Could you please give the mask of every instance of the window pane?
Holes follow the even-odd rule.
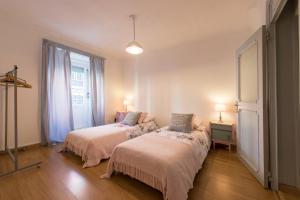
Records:
[[[74,80],[75,80],[75,72],[72,71],[71,75],[71,79]]]

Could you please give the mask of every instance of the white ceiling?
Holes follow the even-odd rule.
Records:
[[[8,14],[12,16],[34,24],[62,35],[71,39],[77,40],[84,44],[94,47],[106,50],[120,56],[126,55],[124,49],[127,43],[132,40],[132,23],[128,17],[131,14],[136,14],[137,18],[136,25],[137,39],[144,47],[146,51],[152,51],[167,48],[187,42],[204,39],[209,36],[249,30],[253,28],[263,16],[264,4],[265,0],[105,0],[0,0],[0,12]]]

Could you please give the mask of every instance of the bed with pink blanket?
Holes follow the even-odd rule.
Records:
[[[120,123],[110,124],[96,127],[81,129],[73,131],[68,134],[62,147],[59,151],[64,151],[68,150],[72,152],[81,157],[84,162],[83,168],[95,166],[99,164],[101,160],[109,158],[115,146],[127,140],[144,134],[152,131],[157,128],[155,121],[150,121],[152,122],[143,123],[133,126],[124,125]]]
[[[200,130],[195,130],[188,134],[185,133],[169,131],[166,127],[158,131],[147,134],[144,135],[117,145],[112,154],[109,162],[106,174],[103,175],[102,178],[110,178],[114,172],[120,172],[151,186],[152,187],[161,191],[165,200],[184,200],[188,198],[188,192],[193,186],[194,179],[197,173],[202,167],[202,165],[208,153],[210,145],[210,138],[205,128]]]

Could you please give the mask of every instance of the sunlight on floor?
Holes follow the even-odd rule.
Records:
[[[75,194],[80,196],[80,195],[84,193],[87,186],[86,179],[81,175],[75,171],[71,171],[68,176],[66,182],[68,188]]]

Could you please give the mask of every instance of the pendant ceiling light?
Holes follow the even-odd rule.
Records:
[[[126,48],[126,52],[127,52],[131,54],[136,54],[134,55],[141,54],[143,52],[143,48],[142,47],[139,43],[135,41],[135,21],[136,17],[137,16],[133,15],[128,16],[132,19],[133,23],[133,41],[129,43],[128,44]]]

